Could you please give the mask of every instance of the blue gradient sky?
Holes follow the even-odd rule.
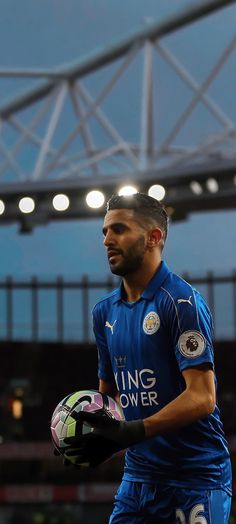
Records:
[[[85,55],[106,46],[145,24],[158,20],[183,7],[193,5],[192,1],[177,0],[170,2],[163,0],[128,0],[119,2],[115,0],[45,0],[36,3],[30,0],[1,0],[0,38],[0,67],[48,67],[76,61]],[[61,274],[67,277],[78,277],[85,273],[102,277],[109,273],[102,245],[101,220],[59,222],[36,228],[30,235],[19,235],[17,225],[0,227],[1,277],[9,274],[20,276],[35,274],[50,277]],[[204,274],[207,270],[212,269],[219,273],[227,273],[236,267],[236,211],[192,214],[187,221],[171,225],[165,256],[172,269],[180,273],[186,271],[192,274]],[[229,8],[223,15],[226,23],[217,25],[218,31],[213,40],[210,32],[211,24],[210,16],[205,23],[210,27],[206,37],[199,40],[198,45],[202,46],[202,52],[211,54],[217,51],[219,43],[226,42],[229,32],[235,31],[235,20]],[[2,102],[13,95],[21,84],[12,82],[1,84],[0,93]],[[190,47],[196,45],[197,33],[196,29],[188,28]],[[205,61],[199,64],[200,77],[205,75]],[[223,88],[227,99],[227,86],[221,78],[221,93]],[[187,63],[189,60],[188,49],[182,48]],[[231,74],[231,78],[234,83],[236,78]],[[27,85],[24,79],[22,87]]]

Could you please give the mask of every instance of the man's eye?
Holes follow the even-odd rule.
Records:
[[[128,227],[122,224],[116,224],[118,225],[114,225],[110,228],[113,233],[118,235],[124,233],[127,228]],[[109,229],[103,228],[102,232],[104,237],[107,235]]]
[[[124,232],[125,228],[124,226],[116,226],[115,228],[114,226],[114,231],[116,234],[120,234]]]

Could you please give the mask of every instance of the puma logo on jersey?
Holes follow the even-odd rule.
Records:
[[[177,300],[178,304],[180,303],[185,303],[183,302],[188,303],[189,303],[192,307],[193,305],[191,301],[192,296],[190,296],[189,299],[179,299]]]
[[[113,323],[114,324],[111,324],[107,321],[106,320],[105,327],[109,327],[107,328],[111,329],[112,336],[114,332],[114,327],[117,321],[116,319]]]

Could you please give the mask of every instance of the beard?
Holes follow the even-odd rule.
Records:
[[[114,263],[109,262],[110,269],[113,274],[124,277],[137,271],[142,267],[144,257],[146,249],[145,248],[145,240],[144,236],[140,236],[137,241],[130,245],[126,252],[118,251],[121,258],[120,262]]]

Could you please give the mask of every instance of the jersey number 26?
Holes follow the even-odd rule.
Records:
[[[190,513],[189,520],[189,524],[207,524],[207,521],[205,517],[200,515],[200,513],[204,512],[204,505],[200,504],[197,504],[197,505],[193,507]],[[181,509],[177,509],[176,512],[176,518],[178,518],[180,524],[187,524],[186,518],[183,511]]]

